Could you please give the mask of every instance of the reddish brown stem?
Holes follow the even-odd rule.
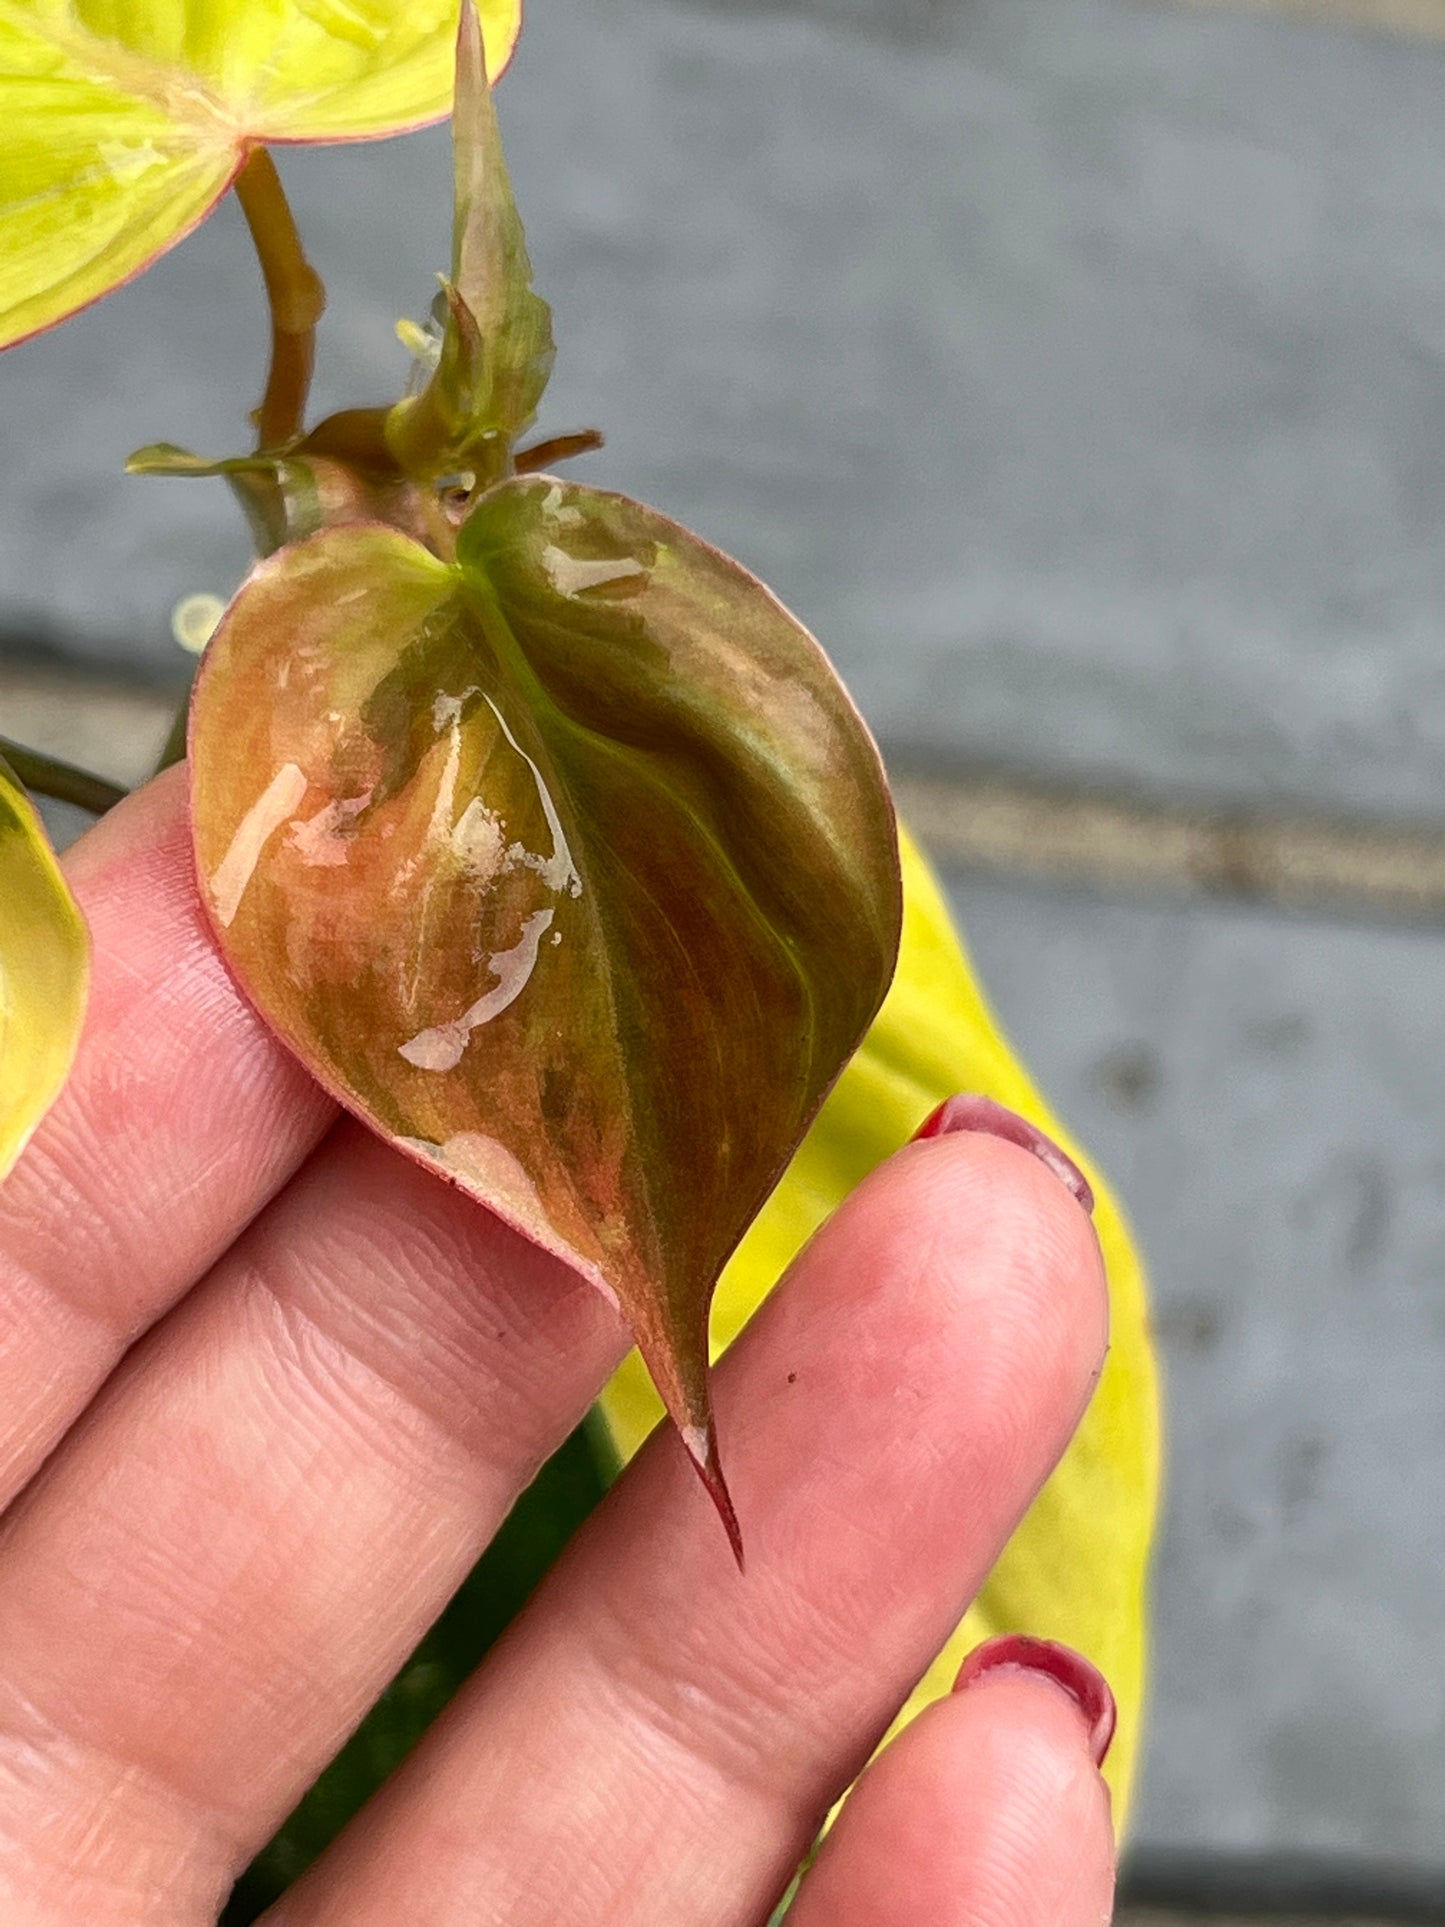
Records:
[[[315,352],[315,329],[326,304],[323,284],[307,259],[274,162],[264,146],[254,148],[233,184],[257,251],[269,303],[272,328],[271,358],[265,392],[254,415],[259,450],[281,447],[301,435]]]
[[[600,430],[587,429],[547,439],[517,452],[513,463],[518,474],[534,472],[562,460],[566,460],[603,447],[604,437]]]

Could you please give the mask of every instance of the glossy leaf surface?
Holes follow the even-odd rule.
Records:
[[[0,347],[45,328],[129,279],[202,219],[234,178],[250,147],[258,143],[343,140],[392,134],[443,116],[451,106],[458,0],[89,0],[0,0]],[[504,68],[520,27],[520,0],[480,0],[492,74]]]
[[[463,5],[458,41],[453,137],[455,173],[453,255],[437,364],[421,393],[398,404],[387,425],[387,440],[403,470],[420,478],[467,470],[486,485],[509,473],[512,445],[533,421],[552,366],[554,350],[549,306],[532,290],[530,262],[507,171],[489,83],[480,24],[472,6]]]
[[[892,811],[874,747],[816,643],[751,576],[675,524],[623,498],[538,476],[510,481],[483,496],[461,534],[454,568],[391,529],[336,529],[283,551],[255,571],[210,644],[196,689],[191,738],[198,865],[208,906],[237,975],[274,1027],[347,1104],[621,1302],[667,1405],[722,1504],[707,1402],[707,1307],[715,1279],[876,1010],[892,972],[901,907]]]
[[[90,948],[87,927],[70,893],[33,805],[7,765],[0,761],[0,1179],[9,1172],[34,1129],[63,1087],[80,1037],[88,989]]]
[[[1095,1221],[1107,1265],[1111,1304],[1111,1347],[1095,1397],[1070,1448],[1011,1541],[958,1631],[911,1698],[899,1724],[948,1691],[966,1652],[993,1633],[1018,1630],[1059,1639],[1084,1651],[1105,1672],[1117,1696],[1120,1726],[1105,1769],[1114,1791],[1116,1819],[1125,1819],[1138,1756],[1145,1684],[1149,1554],[1157,1515],[1160,1469],[1158,1386],[1142,1269],[1120,1209],[1088,1160],[1056,1121],[995,1023],[928,866],[906,835],[902,837],[905,914],[897,974],[864,1045],[844,1072],[788,1172],[725,1271],[714,1304],[715,1349],[730,1343],[806,1240],[869,1170],[904,1143],[937,1103],[959,1090],[983,1093],[1034,1119],[1088,1170],[1096,1195]],[[630,1455],[660,1416],[657,1401],[634,1354],[610,1385],[603,1404],[620,1447]]]

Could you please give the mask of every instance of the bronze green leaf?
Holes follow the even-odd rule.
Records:
[[[332,528],[259,564],[207,649],[190,724],[196,841],[203,895],[236,975],[277,1031],[342,1101],[415,1157],[451,1178],[618,1302],[725,1520],[730,1519],[707,1399],[707,1310],[716,1279],[877,1010],[893,971],[901,912],[893,808],[874,745],[818,645],[751,575],[674,523],[627,499],[539,475],[505,482],[478,499],[450,565],[388,527]]]

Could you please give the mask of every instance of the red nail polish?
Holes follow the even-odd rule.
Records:
[[[985,1096],[960,1093],[938,1106],[914,1134],[915,1141],[962,1132],[976,1132],[995,1136],[1031,1152],[1060,1179],[1087,1212],[1092,1214],[1095,1201],[1091,1186],[1081,1169],[1032,1122]]]
[[[1089,1749],[1096,1765],[1103,1766],[1114,1736],[1117,1714],[1114,1697],[1105,1677],[1091,1663],[1073,1649],[1060,1643],[1011,1633],[991,1639],[974,1650],[964,1662],[952,1690],[962,1692],[983,1676],[999,1670],[1032,1672],[1048,1678],[1075,1702],[1088,1728]]]

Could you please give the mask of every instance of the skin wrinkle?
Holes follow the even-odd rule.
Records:
[[[773,1837],[775,1848],[786,1856],[795,1840],[801,1850],[807,1839],[807,1816],[790,1809],[781,1815],[774,1785],[760,1779],[754,1786],[741,1783],[724,1764],[699,1749],[693,1736],[659,1720],[640,1718],[638,1705],[623,1693],[621,1680],[594,1664],[584,1689],[601,1726],[642,1770],[658,1796],[644,1808],[657,1817],[653,1830],[665,1841],[671,1834],[689,1835],[677,1825],[682,1812],[692,1810],[699,1835],[706,1835],[710,1815],[724,1800],[730,1804],[730,1824],[746,1829],[760,1844]],[[714,1705],[711,1695],[699,1690],[694,1707],[700,1723],[705,1727]],[[610,1887],[624,1896],[616,1914],[625,1921],[627,1883],[614,1872]],[[750,1799],[750,1817],[731,1815],[732,1800],[739,1792]],[[639,1860],[639,1873],[647,1863]]]
[[[238,1284],[247,1302],[242,1314],[260,1339],[261,1368],[285,1438],[298,1427],[318,1454],[349,1438],[354,1449],[380,1457],[394,1475],[415,1489],[416,1501],[477,1491],[476,1469],[462,1451],[454,1430],[393,1371],[366,1357],[294,1297],[263,1268],[254,1264]]]
[[[80,1603],[110,1616],[109,1639],[129,1656],[132,1685],[140,1679],[136,1635],[149,1628],[167,1634],[164,1669],[146,1680],[146,1696],[153,1707],[170,1706],[173,1714],[151,1740],[152,1758],[146,1762],[97,1727],[90,1708],[66,1699],[71,1691],[62,1677],[52,1711],[39,1709],[59,1753],[70,1747],[81,1762],[111,1763],[104,1792],[97,1796],[111,1812],[133,1777],[167,1788],[203,1836],[208,1822],[225,1820],[227,1837],[236,1838],[235,1814],[228,1816],[226,1802],[200,1799],[186,1764],[165,1764],[168,1737],[187,1730],[193,1714],[186,1697],[173,1691],[172,1677],[196,1647],[207,1642],[230,1648],[244,1628],[229,1605],[235,1572],[216,1569],[210,1585],[198,1598],[185,1595],[198,1582],[189,1531],[172,1535],[164,1545],[127,1536],[124,1515],[115,1516],[109,1545],[104,1538],[90,1556],[121,1546],[126,1564],[120,1572],[105,1564],[89,1575],[71,1561],[66,1577],[80,1590]],[[0,1696],[9,1697],[14,1689],[9,1679],[0,1681]],[[125,1619],[117,1620],[117,1605],[125,1597]],[[106,1509],[92,1501],[92,1518]],[[247,1563],[266,1556],[262,1545]],[[35,1493],[22,1513],[34,1511]]]
[[[0,1239],[8,1245],[18,1229],[20,1245],[38,1247],[38,1256],[21,1256],[11,1249],[0,1250],[7,1301],[10,1277],[19,1277],[53,1301],[62,1312],[92,1324],[116,1342],[126,1329],[110,1303],[87,1302],[93,1266],[107,1256],[101,1229],[93,1224],[89,1197],[70,1179],[70,1171],[81,1169],[90,1150],[75,1119],[58,1105],[37,1134],[0,1197]],[[74,1228],[75,1247],[66,1239],[66,1265],[57,1264],[58,1249],[48,1252],[52,1223]],[[29,1181],[25,1189],[14,1182],[23,1171]]]
[[[616,1334],[610,1358],[626,1347],[619,1322],[591,1288],[511,1232],[473,1201],[382,1152],[360,1128],[346,1124],[333,1150],[305,1174],[304,1189],[282,1201],[281,1214],[262,1230],[265,1285],[283,1305],[306,1317],[427,1418],[449,1441],[485,1453],[487,1431],[538,1432],[558,1372],[582,1348]],[[353,1179],[355,1157],[383,1162],[387,1180],[405,1194],[384,1212],[361,1207],[319,1264],[309,1263],[304,1218],[325,1213],[331,1186]],[[473,1282],[465,1292],[455,1286],[464,1275]]]
[[[1005,1729],[996,1725],[979,1767],[992,1766],[996,1777],[1007,1779],[1012,1798],[997,1805],[986,1855],[981,1860],[979,1886],[993,1904],[990,1918],[1000,1923],[1042,1921],[1038,1904],[1038,1843],[1074,1809],[1078,1818],[1063,1830],[1083,1838],[1098,1837],[1105,1829],[1088,1823],[1080,1809],[1091,1810],[1094,1821],[1107,1816],[1107,1791],[1080,1744],[1070,1750],[1060,1725],[1078,1718],[1071,1706],[1063,1711],[1063,1721],[1038,1713],[1030,1722],[1011,1721]],[[1061,1866],[1054,1899],[1064,1919],[1075,1917],[1077,1909],[1071,1905],[1087,1882],[1097,1885],[1098,1869],[1085,1858]],[[1002,1730],[1008,1733],[1008,1745],[1001,1744]]]
[[[104,1917],[89,1909],[79,1914],[76,1878],[100,1890],[96,1898],[128,1902],[154,1895],[174,1904],[185,1899],[183,1887],[191,1887],[198,1905],[196,1921],[210,1917],[234,1875],[241,1846],[222,1811],[196,1801],[185,1787],[104,1746],[66,1731],[32,1702],[19,1697],[7,1684],[10,1717],[0,1723],[0,1784],[30,1788],[30,1799],[18,1809],[24,1836],[9,1828],[0,1809],[0,1899],[4,1898],[7,1861],[22,1869],[24,1900],[37,1898],[34,1861],[38,1852],[64,1883],[66,1912],[54,1917],[65,1927],[74,1927],[81,1918],[88,1926]],[[117,1843],[112,1827],[117,1795],[151,1815],[150,1826],[138,1826],[135,1839]],[[134,1927],[143,1916],[116,1912],[118,1927]],[[128,1862],[140,1858],[143,1888],[136,1886]],[[210,1853],[197,1857],[191,1844],[197,1836],[207,1842]],[[6,1912],[0,1918],[19,1927],[31,1916]],[[167,1922],[186,1917],[168,1913]]]
[[[123,1548],[124,1566],[101,1563],[89,1574],[72,1559],[66,1576],[76,1590],[84,1623],[109,1618],[108,1641],[127,1654],[132,1687],[141,1681],[144,1664],[136,1642],[148,1632],[164,1635],[163,1665],[146,1676],[146,1697],[153,1708],[168,1707],[170,1716],[151,1732],[148,1761],[104,1731],[85,1700],[76,1701],[72,1684],[63,1677],[52,1681],[53,1699],[47,1712],[33,1696],[28,1703],[31,1713],[42,1719],[57,1756],[72,1748],[79,1762],[93,1761],[106,1768],[105,1788],[95,1796],[110,1814],[133,1779],[168,1789],[182,1812],[203,1823],[223,1823],[228,1839],[238,1835],[237,1817],[223,1801],[199,1799],[187,1767],[167,1762],[167,1749],[177,1733],[188,1732],[193,1714],[187,1694],[175,1691],[175,1675],[205,1642],[229,1648],[245,1630],[230,1599],[234,1572],[216,1571],[208,1588],[198,1598],[186,1595],[197,1584],[191,1534],[178,1533],[163,1545],[127,1537],[125,1516],[113,1515],[110,1546],[103,1540],[90,1557]],[[13,1680],[0,1679],[0,1703],[14,1698]],[[117,1615],[118,1582],[124,1582],[125,1618]],[[104,1517],[107,1509],[100,1494],[91,1516]],[[246,1564],[255,1564],[267,1551],[263,1545]]]

